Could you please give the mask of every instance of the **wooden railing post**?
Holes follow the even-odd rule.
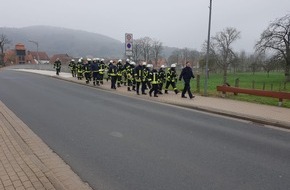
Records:
[[[239,79],[238,77],[235,81],[235,87],[239,87]]]
[[[261,89],[265,90],[265,82],[263,82],[263,88]]]
[[[198,73],[196,76],[196,83],[197,89],[197,93],[200,93],[200,76]]]
[[[235,87],[237,87],[238,89],[239,85],[239,79],[238,77],[235,81]],[[234,95],[238,95],[238,93],[234,93]]]

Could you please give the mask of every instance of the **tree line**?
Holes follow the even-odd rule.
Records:
[[[235,52],[232,46],[233,43],[240,38],[240,33],[237,29],[229,27],[218,33],[211,38],[210,49],[209,62],[209,66],[210,70],[215,71],[222,71],[224,78],[224,83],[228,82],[227,81],[227,72],[231,71],[234,72],[240,71],[238,72],[253,72],[253,74],[258,71],[264,71],[268,73],[274,70],[280,71],[284,71],[285,81],[290,82],[290,14],[285,16],[277,19],[269,24],[269,26],[262,33],[259,39],[255,45],[255,51],[252,55],[247,55],[244,51],[240,52]]]
[[[284,71],[285,77],[285,81],[290,81],[290,14],[287,15],[277,19],[269,24],[269,26],[262,33],[259,39],[255,45],[255,52],[251,54],[248,54],[244,51],[236,52],[232,46],[234,42],[241,38],[241,32],[232,27],[228,27],[212,36],[210,40],[208,71],[206,72],[223,73],[224,81],[222,82],[227,83],[227,72],[251,72],[255,75],[255,72],[264,71],[269,74],[272,71]],[[187,61],[189,61],[196,64],[201,71],[205,70],[205,64],[206,48],[207,43],[206,40],[201,51],[192,50],[187,48],[174,50],[168,58],[161,57],[162,53],[163,47],[161,42],[152,39],[148,37],[144,37],[133,41],[133,61],[138,62],[141,60],[158,65],[158,61],[163,59],[168,66],[172,63],[177,63],[177,65],[182,66]]]

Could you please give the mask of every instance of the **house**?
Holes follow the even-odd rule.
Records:
[[[5,52],[4,61],[6,64],[25,64],[26,62],[26,49],[24,44],[20,43],[19,43],[15,45],[15,49],[9,50],[8,50]]]
[[[5,52],[4,61],[7,65],[16,64],[39,64],[47,63],[49,62],[49,58],[47,54],[44,52],[39,52],[27,51],[24,44],[20,43],[19,43],[15,45],[15,49],[12,49],[8,50]],[[38,60],[40,61],[37,61]]]
[[[50,59],[46,53],[47,52],[42,52],[28,51],[27,54],[27,61],[28,63],[37,64],[48,64],[50,60]]]
[[[49,62],[52,64],[54,64],[54,62],[55,62],[58,57],[59,59],[62,63],[63,64],[69,64],[70,60],[71,62],[72,57],[67,54],[56,54],[51,57]]]

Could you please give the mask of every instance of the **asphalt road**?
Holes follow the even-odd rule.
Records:
[[[82,179],[90,184],[94,189],[103,190],[208,190],[212,189],[217,190],[249,189],[254,190],[285,190],[290,188],[290,133],[246,122],[204,113],[192,110],[127,97],[85,86],[72,83],[49,77],[28,73],[13,71],[0,71],[0,99],[59,155],[63,158]]]

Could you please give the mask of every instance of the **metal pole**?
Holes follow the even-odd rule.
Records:
[[[36,45],[37,49],[37,64],[39,64],[39,55],[38,46],[39,46],[38,42],[30,40],[29,41],[29,42],[34,43]]]
[[[39,65],[39,47],[38,49],[39,45],[37,41],[36,43],[37,47],[37,61]]]
[[[207,48],[206,61],[205,76],[205,81],[204,92],[204,96],[207,96],[207,90],[208,86],[207,82],[208,78],[208,70],[209,54],[210,39],[211,23],[211,18],[212,4],[212,0],[210,0],[209,14],[209,18],[208,33]]]

